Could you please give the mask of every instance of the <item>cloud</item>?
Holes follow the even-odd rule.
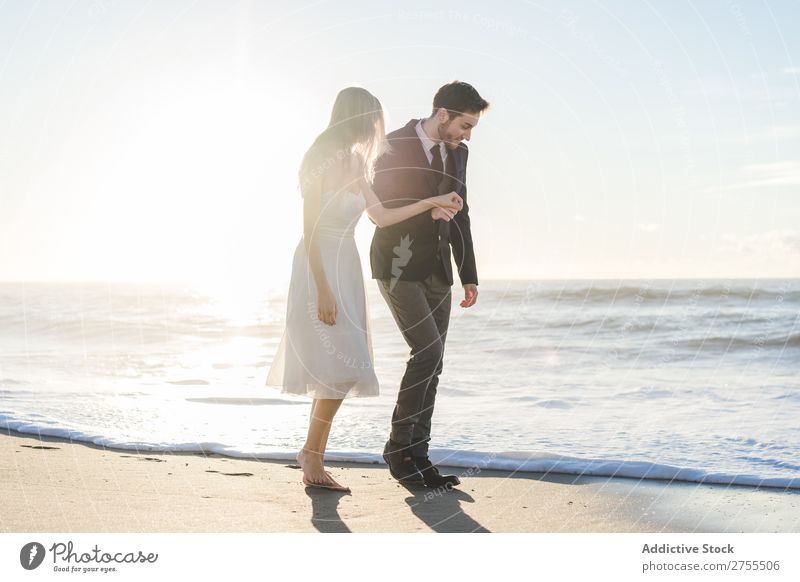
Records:
[[[785,67],[781,69],[781,73],[792,75],[796,75],[800,74],[800,67]]]
[[[637,225],[637,229],[646,232],[654,232],[659,229],[659,225],[655,223],[641,223]]]
[[[677,80],[669,86],[674,85],[676,94],[686,105],[694,103],[708,104],[713,107],[731,103],[750,106],[757,105],[765,105],[772,108],[779,102],[785,101],[794,102],[797,97],[794,84],[790,82],[781,85],[773,84],[765,87],[762,75],[755,75],[751,78],[739,77],[734,79],[722,76]],[[793,71],[786,74],[798,74]],[[792,66],[789,71],[796,69]]]
[[[770,186],[800,186],[800,161],[794,160],[783,161],[755,164],[748,164],[742,167],[743,176],[740,181],[730,184],[718,189],[725,191],[759,188]]]
[[[780,229],[744,236],[740,236],[733,234],[724,234],[720,236],[719,250],[728,252],[764,255],[768,256],[789,254],[794,255],[800,255],[800,231],[791,229]]]
[[[719,138],[718,142],[724,144],[747,145],[764,142],[771,143],[782,141],[788,141],[800,138],[800,125],[774,125],[755,129],[745,132],[738,132],[734,135]]]

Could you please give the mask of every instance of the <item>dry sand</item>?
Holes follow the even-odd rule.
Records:
[[[181,453],[139,453],[4,430],[0,436],[0,530],[4,532],[538,532],[800,532],[800,493],[767,488],[735,487],[631,479],[482,470],[462,479],[462,485],[450,492],[402,486],[391,478],[384,464],[326,463],[327,467],[338,481],[351,486],[351,494],[304,488],[299,468],[288,462],[230,458],[215,454]],[[465,469],[449,468],[449,472],[462,474]]]

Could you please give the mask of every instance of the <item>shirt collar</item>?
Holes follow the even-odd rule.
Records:
[[[416,125],[416,131],[419,138],[425,151],[430,152],[431,148],[435,145],[439,145],[441,150],[441,146],[443,142],[439,141],[438,143],[430,138],[423,129],[422,124],[423,120],[419,120]]]

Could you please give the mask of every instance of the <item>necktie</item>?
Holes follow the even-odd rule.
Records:
[[[432,155],[432,159],[431,168],[434,173],[435,181],[438,185],[442,181],[443,175],[443,165],[440,147],[439,144],[435,144],[435,145],[431,147],[430,151]]]

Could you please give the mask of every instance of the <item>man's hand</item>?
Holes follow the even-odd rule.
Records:
[[[477,285],[473,284],[464,284],[463,286],[465,294],[465,298],[460,304],[461,308],[466,308],[470,307],[475,304],[478,294]]]
[[[456,213],[454,210],[448,209],[440,207],[436,207],[431,210],[431,215],[433,220],[443,220],[448,221],[452,219]]]

